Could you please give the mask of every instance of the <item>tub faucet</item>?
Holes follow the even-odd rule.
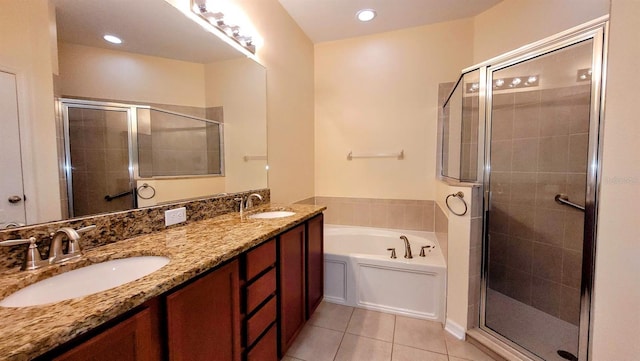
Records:
[[[404,258],[411,259],[413,258],[410,244],[408,238],[405,236],[403,235],[399,237],[404,241],[405,249],[405,251]]]

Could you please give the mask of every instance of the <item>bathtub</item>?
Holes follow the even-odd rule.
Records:
[[[426,232],[330,225],[326,224],[324,230],[324,267],[325,271],[324,296],[325,301],[334,303],[437,321],[444,322],[445,312],[446,263],[434,234],[430,232]],[[401,234],[407,236],[411,245],[414,259],[404,259],[404,243],[400,238]],[[426,253],[426,257],[419,257],[421,246],[432,245],[431,251]],[[396,248],[397,259],[391,259],[388,248]]]

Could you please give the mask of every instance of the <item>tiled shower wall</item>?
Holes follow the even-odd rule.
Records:
[[[435,202],[428,200],[407,200],[337,197],[312,197],[299,203],[308,203],[326,206],[325,217],[325,223],[332,224],[412,230],[433,232],[435,225]]]
[[[510,297],[574,324],[578,325],[579,313],[583,226],[583,212],[554,202],[554,196],[559,193],[567,194],[573,202],[584,205],[585,197],[590,95],[589,85],[493,95],[491,159],[491,187],[492,201],[490,213],[490,254],[489,287]]]
[[[109,212],[131,209],[133,204],[132,196],[128,196],[106,201],[104,196],[119,194],[130,189],[130,184],[128,148],[128,121],[125,113],[82,108],[68,108],[69,121],[70,152],[73,168],[73,209],[75,217],[111,211]]]

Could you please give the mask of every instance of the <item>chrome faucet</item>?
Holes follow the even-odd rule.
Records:
[[[399,237],[404,241],[405,249],[405,251],[404,258],[411,259],[413,258],[410,244],[408,238],[405,236],[403,235]]]
[[[49,259],[49,263],[58,263],[82,256],[81,255],[81,247],[79,241],[81,237],[80,234],[97,228],[94,224],[90,226],[84,227],[76,230],[70,227],[64,227],[51,234],[52,238],[51,247]],[[62,241],[65,236],[69,239],[67,252],[65,255],[62,246]]]
[[[249,195],[248,195],[246,200],[245,209],[246,210],[251,209],[249,208],[253,207],[253,199],[254,197],[262,201],[263,199],[261,195],[257,193],[253,193]]]

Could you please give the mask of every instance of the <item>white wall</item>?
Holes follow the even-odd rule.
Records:
[[[636,361],[640,356],[640,239],[637,228],[640,217],[640,143],[638,139],[640,128],[637,105],[640,94],[637,84],[638,59],[640,54],[640,1],[630,0],[613,0],[611,8],[608,77],[604,126],[603,152],[595,275],[595,296],[593,314],[593,360]]]
[[[436,203],[445,213],[448,219],[448,249],[447,266],[448,270],[447,277],[447,310],[445,328],[451,333],[459,338],[464,339],[467,327],[468,311],[470,254],[471,240],[471,226],[472,188],[450,186],[441,181],[437,181],[436,188]],[[468,206],[468,211],[462,216],[458,216],[451,213],[446,206],[445,202],[446,196],[460,191],[464,193],[464,199]],[[451,207],[460,207],[460,201],[456,199],[450,199]],[[454,208],[459,213],[463,212],[464,208]]]
[[[609,0],[504,0],[495,6],[474,17],[474,26],[473,63],[478,63],[530,43],[534,42],[607,14],[609,9]]]
[[[314,124],[313,71],[314,64],[313,53],[313,44],[284,9],[277,0],[235,0],[246,13],[265,42],[257,51],[258,60],[267,68],[267,102],[269,170],[269,185],[272,202],[289,203],[314,196]]]
[[[61,219],[60,195],[55,123],[53,84],[53,73],[57,71],[54,47],[51,43],[52,36],[50,26],[51,12],[47,1],[1,1],[0,7],[0,69],[17,75],[20,125],[21,129],[22,155],[28,224]]]
[[[206,101],[206,107],[224,106],[224,143],[226,192],[236,192],[267,187],[267,172],[265,168],[267,162],[262,160],[245,161],[245,155],[262,156],[267,156],[266,90],[266,72],[264,68],[252,60],[245,58],[237,59],[213,63],[205,65]]]
[[[126,100],[131,102],[154,103],[201,107],[205,106],[205,86],[204,65],[183,61],[66,43],[59,43],[59,54],[61,91],[64,96],[77,96],[104,99]]]
[[[467,19],[318,44],[315,48],[315,139],[316,195],[321,196],[433,200],[435,185],[436,134],[438,83],[454,81],[463,67],[471,61],[472,21]],[[347,160],[347,153],[396,153],[404,149],[406,159],[361,159]]]

